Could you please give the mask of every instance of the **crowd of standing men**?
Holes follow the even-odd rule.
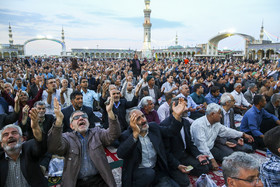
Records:
[[[244,186],[248,184],[260,186],[276,186],[280,184],[280,127],[280,62],[274,61],[258,62],[227,59],[194,59],[187,61],[162,59],[158,60],[139,59],[136,54],[133,59],[116,60],[112,59],[42,58],[10,59],[0,62],[3,69],[0,80],[1,95],[0,100],[0,187],[21,186],[48,186],[45,175],[48,171],[49,162],[54,155],[63,156],[64,166],[61,185],[66,187],[105,186],[117,186],[103,148],[110,146],[117,148],[117,156],[123,160],[122,173],[122,186],[157,186],[184,187],[190,184],[189,175],[199,176],[213,170],[217,170],[222,162],[225,186]],[[271,155],[270,160],[263,164],[259,175],[259,166],[247,153],[251,153],[258,149],[267,151],[267,147]],[[246,159],[251,161],[251,165],[242,164]],[[231,163],[238,168],[230,172]]]

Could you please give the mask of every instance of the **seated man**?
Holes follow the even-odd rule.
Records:
[[[204,173],[206,174],[209,172],[209,168],[208,164],[210,164],[207,159],[208,156],[203,155],[197,148],[191,140],[190,127],[191,126],[188,120],[182,118],[183,113],[179,116],[173,111],[172,107],[177,106],[181,98],[173,98],[170,104],[170,108],[171,112],[170,116],[161,122],[160,126],[164,126],[168,127],[175,119],[179,119],[177,123],[181,123],[182,127],[179,133],[179,131],[173,136],[166,138],[164,138],[168,156],[169,159],[170,173],[173,179],[181,186],[188,186],[190,183],[187,173],[189,173],[185,169],[190,165],[194,167],[194,169],[190,171],[191,175],[199,176]],[[183,102],[185,110],[187,109],[186,107],[187,103]]]
[[[185,106],[182,99],[177,106],[173,106],[173,110],[176,117],[172,119],[171,124],[168,128],[160,126],[154,122],[148,123],[146,117],[140,110],[136,109],[130,112],[130,128],[122,133],[120,139],[121,143],[117,151],[118,157],[124,159],[123,167],[122,172],[122,186],[135,187],[153,186],[159,183],[162,184],[158,186],[178,186],[168,177],[169,175],[168,164],[164,146],[163,143],[162,136],[171,136],[177,134],[180,130],[182,126],[179,121],[181,119],[177,116],[181,116],[184,111]],[[167,184],[163,185],[162,182],[167,182]]]
[[[165,102],[161,105],[160,106],[157,111],[159,118],[160,122],[161,122],[167,118],[168,116],[169,118],[170,112],[170,105],[171,101],[174,96],[175,95],[171,93],[167,93],[166,95],[165,93],[166,102]]]
[[[229,156],[224,158],[222,165],[223,174],[225,182],[224,186],[229,187],[243,187],[248,186],[263,187],[263,184],[260,178],[259,173],[259,169],[260,165],[258,160],[254,157],[253,156],[246,153],[240,152],[235,152]]]
[[[70,98],[72,105],[62,109],[62,112],[65,117],[63,119],[63,132],[71,132],[72,130],[70,127],[70,115],[75,111],[80,110],[84,112],[88,115],[88,117],[90,124],[90,128],[91,128],[95,127],[95,123],[97,123],[101,121],[93,112],[92,108],[87,106],[83,105],[83,95],[81,92],[77,91],[73,91],[70,96]]]
[[[202,85],[200,84],[195,84],[193,88],[193,92],[190,96],[196,104],[201,106],[203,108],[201,108],[197,111],[191,112],[190,118],[194,119],[194,120],[198,118],[203,116],[205,112],[205,109],[207,105],[206,100],[203,94],[204,93],[204,89]]]
[[[220,92],[220,88],[217,86],[213,86],[210,88],[210,92],[205,96],[205,99],[207,104],[214,103],[219,104],[220,99],[222,94]]]
[[[143,97],[139,103],[139,108],[141,108],[141,112],[144,114],[147,119],[148,122],[156,122],[158,125],[160,122],[159,117],[157,112],[158,111],[154,110],[154,105],[153,100],[151,96],[145,96],[147,97]]]
[[[278,126],[266,132],[264,136],[264,141],[265,145],[269,150],[271,152],[271,156],[268,161],[262,164],[261,171],[261,177],[264,184],[264,186],[280,186],[280,137],[280,127]]]
[[[48,185],[47,180],[42,173],[39,164],[40,159],[46,151],[46,143],[42,138],[42,133],[38,121],[38,114],[36,109],[32,109],[30,112],[31,122],[31,126],[35,139],[33,139],[23,143],[22,131],[20,127],[15,125],[8,125],[3,128],[0,132],[0,136],[1,146],[4,151],[0,150],[0,186],[14,187],[19,186],[23,187],[32,186],[38,186],[47,187]]]
[[[232,96],[234,97],[235,101],[234,109],[235,113],[242,115],[245,113],[248,108],[252,107],[252,106],[245,98],[242,92],[242,87],[241,83],[235,83],[234,87],[234,91],[231,92]]]
[[[228,152],[228,155],[233,153],[233,151],[239,151],[252,152],[253,150],[251,145],[245,144],[242,138],[238,138],[234,139],[225,137],[223,138],[218,136],[215,142],[215,147],[221,148],[222,149],[226,152]],[[221,111],[222,117],[220,122],[227,127],[234,129],[236,129],[235,125],[234,116],[234,112],[232,107],[234,106],[235,100],[231,94],[229,93],[225,93],[221,96],[221,100],[220,102],[222,106],[222,113]]]
[[[258,88],[256,84],[254,83],[250,83],[248,88],[246,92],[244,93],[244,97],[252,106],[253,102],[253,98],[255,94],[256,91],[257,93]]]
[[[253,107],[248,110],[245,114],[241,122],[240,129],[243,133],[244,132],[253,136],[255,140],[253,144],[252,143],[253,149],[259,148],[257,149],[264,149],[265,145],[264,146],[263,138],[264,136],[262,132],[260,132],[260,126],[264,118],[272,118],[276,123],[276,124],[280,125],[280,120],[274,115],[267,112],[264,108],[266,104],[266,100],[264,96],[262,95],[255,95],[254,98],[254,103]]]
[[[60,110],[61,107],[56,99],[54,104],[56,117],[56,121],[49,133],[48,142],[48,152],[65,157],[64,168],[61,185],[66,187],[103,186],[116,186],[111,169],[108,163],[104,149],[104,147],[109,145],[120,136],[121,132],[119,123],[117,118],[113,113],[112,109],[114,102],[114,98],[111,96],[110,103],[106,107],[108,114],[109,124],[109,128],[105,130],[98,127],[93,128],[89,128],[89,123],[87,114],[82,111],[78,110],[72,113],[70,119],[70,126],[73,130],[73,132],[62,133],[62,128],[63,114]]]
[[[217,136],[224,137],[232,138],[243,137],[247,139],[251,142],[253,140],[252,136],[248,135],[245,133],[234,130],[225,126],[220,123],[221,117],[221,107],[214,103],[212,103],[207,106],[206,115],[194,121],[191,126],[191,135],[194,142],[200,152],[205,155],[208,155],[211,162],[214,170],[218,170],[218,165],[216,161],[217,160],[221,162],[225,156],[228,156],[228,153],[219,148],[214,146],[215,141]]]
[[[273,94],[270,100],[266,105],[264,109],[268,112],[274,115],[279,119],[280,115],[280,93],[277,93]],[[277,126],[277,125],[273,119],[271,118],[267,119],[263,119],[263,120],[260,126],[260,131],[263,133],[267,132],[269,130]]]

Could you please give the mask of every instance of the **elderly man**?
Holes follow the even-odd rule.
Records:
[[[241,152],[235,152],[229,156],[224,158],[224,160],[222,163],[223,177],[224,175],[225,184],[223,187],[248,187],[252,186],[259,187],[263,187],[263,184],[260,178],[259,173],[260,162],[254,157],[251,155]]]
[[[162,136],[166,137],[178,134],[181,128],[180,120],[179,116],[184,112],[185,106],[182,99],[177,106],[173,105],[173,109],[175,117],[171,120],[170,128],[162,127],[153,122],[148,123],[148,122],[145,116],[140,110],[136,109],[130,112],[130,128],[122,133],[120,139],[121,143],[117,151],[118,156],[124,160],[123,168],[122,173],[122,185],[126,187],[127,186],[132,186],[136,187],[145,186],[154,186],[158,183],[158,186],[168,186],[166,187],[176,186],[176,184],[173,184],[169,177],[169,172],[167,158],[164,147],[163,143]]]
[[[64,98],[63,93],[60,92],[60,90],[57,90],[57,86],[56,82],[54,78],[49,78],[48,80],[47,78],[46,85],[47,89],[43,91],[42,97],[42,101],[44,101],[46,105],[46,114],[50,114],[54,115],[54,98],[57,98],[58,102],[63,105],[65,101]]]
[[[280,93],[277,93],[273,94],[270,100],[266,105],[264,109],[268,112],[274,115],[279,119],[280,115]],[[264,118],[260,126],[260,130],[263,134],[264,133],[273,128],[277,125],[273,119],[271,118]]]
[[[73,91],[73,89],[72,88],[68,88],[68,80],[66,79],[62,79],[61,82],[62,86],[60,90],[60,91],[63,95],[65,100],[65,102],[63,106],[63,108],[67,107],[71,105],[71,101],[70,96]]]
[[[179,115],[173,110],[173,106],[177,106],[182,98],[174,98],[171,100],[170,107],[171,112],[170,116],[161,122],[160,126],[170,126],[175,119],[179,121],[176,123],[180,123],[182,127],[177,133],[172,136],[165,139],[165,144],[169,160],[170,172],[173,179],[181,186],[188,186],[190,182],[187,173],[186,169],[189,165],[193,166],[193,170],[189,174],[199,176],[204,173],[209,173],[209,163],[207,159],[208,156],[201,154],[197,148],[194,144],[191,139],[190,129],[191,125],[186,119],[182,118],[183,112]],[[180,105],[184,105],[184,110],[187,110],[186,105],[186,100]]]
[[[225,156],[228,156],[228,153],[225,152],[217,147],[213,146],[217,137],[217,136],[231,138],[235,138],[242,137],[248,139],[250,142],[254,140],[251,136],[245,133],[234,130],[225,126],[220,123],[221,117],[221,107],[214,103],[212,103],[207,106],[206,115],[194,121],[191,126],[191,133],[193,140],[199,151],[205,155],[208,155],[211,162],[214,170],[218,170],[218,164],[215,160],[222,161]]]
[[[141,88],[141,86],[137,86],[135,92],[134,96],[132,100],[133,101],[128,101],[125,99],[121,99],[120,96],[120,92],[114,85],[110,85],[109,87],[110,93],[112,90],[112,96],[114,97],[114,101],[115,103],[113,107],[113,112],[117,115],[120,122],[122,131],[126,130],[128,126],[128,124],[126,120],[126,110],[133,107],[137,106],[138,100],[138,95]],[[104,122],[103,125],[106,129],[108,126],[108,117],[107,112],[104,112],[102,117],[103,117]],[[106,104],[103,102],[104,98],[102,98],[100,104],[104,111],[104,109]]]
[[[36,109],[32,109],[30,112],[31,123],[31,127],[35,138],[29,141],[23,143],[22,131],[19,126],[13,125],[8,125],[3,128],[0,132],[0,137],[1,145],[4,151],[0,151],[0,186],[14,187],[18,186],[23,187],[35,187],[39,186],[46,187],[48,186],[47,180],[42,173],[39,164],[40,159],[46,151],[46,142],[42,141],[42,133],[38,121],[38,113]]]
[[[253,100],[254,96],[258,89],[257,85],[254,83],[250,83],[248,88],[246,92],[244,94],[245,99],[251,104],[253,104]]]
[[[34,108],[37,109],[38,115],[38,120],[39,126],[41,129],[43,137],[47,139],[47,134],[52,125],[55,120],[54,116],[49,114],[46,114],[46,106],[44,102],[42,101],[38,101],[34,104]],[[27,138],[27,140],[34,138],[34,137],[31,126],[31,120],[29,117],[26,121],[26,123],[22,123],[22,129],[25,134],[26,132]],[[24,113],[28,114],[28,112],[29,106],[28,108],[24,108],[23,111]]]
[[[159,117],[157,112],[158,111],[154,110],[154,106],[153,99],[151,96],[147,96],[143,98],[142,98],[140,102],[139,103],[138,107],[140,108],[142,113],[144,114],[147,119],[148,122],[156,122],[158,125],[160,122]]]
[[[270,186],[280,186],[280,137],[280,126],[278,126],[274,128],[265,133],[264,138],[264,143],[271,153],[271,158],[270,156],[269,160],[262,164],[261,171],[261,177],[264,184],[269,187]]]
[[[242,138],[236,138],[236,139],[224,137],[224,138],[218,136],[215,142],[215,147],[217,147],[221,149],[229,155],[233,153],[233,151],[239,151],[252,152],[253,150],[251,146],[247,144],[244,144],[244,142]],[[222,117],[220,122],[227,127],[234,129],[236,129],[235,125],[234,116],[234,112],[232,107],[234,106],[235,101],[233,96],[229,93],[224,93],[221,97],[220,104],[221,102],[222,108]]]
[[[115,187],[116,185],[111,169],[108,163],[104,149],[104,147],[109,145],[120,136],[121,130],[117,117],[112,110],[114,103],[114,98],[111,92],[110,104],[106,106],[109,122],[109,128],[105,130],[98,127],[93,128],[89,128],[89,123],[87,114],[79,110],[72,113],[70,119],[70,126],[73,130],[73,132],[62,133],[63,125],[62,126],[63,116],[58,102],[55,98],[55,107],[56,121],[50,131],[48,141],[48,149],[50,153],[57,154],[65,157],[64,168],[62,179],[61,187],[69,187],[98,186],[109,186]]]
[[[256,141],[252,144],[254,149],[258,148],[260,149],[264,149],[265,145],[264,146],[263,138],[264,136],[262,132],[260,132],[260,126],[264,118],[271,118],[278,125],[280,125],[280,120],[274,115],[267,112],[264,108],[266,104],[266,100],[264,96],[262,95],[255,95],[254,98],[254,103],[253,107],[248,110],[245,114],[241,122],[240,129],[240,130],[253,136],[255,140]]]
[[[241,83],[235,83],[234,87],[234,91],[231,92],[231,93],[235,100],[235,104],[234,109],[235,113],[242,114],[250,107],[252,107],[252,106],[245,98],[242,92],[242,87]]]

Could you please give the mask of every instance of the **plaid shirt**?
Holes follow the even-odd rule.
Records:
[[[280,185],[280,157],[272,153],[272,155],[270,159],[266,162],[262,164],[261,173],[261,178],[264,185],[264,187],[279,187]]]

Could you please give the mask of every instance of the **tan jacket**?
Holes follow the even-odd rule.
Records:
[[[78,178],[78,174],[80,170],[81,164],[81,144],[75,132],[67,132],[62,134],[63,127],[56,127],[54,124],[52,128],[49,132],[48,139],[48,152],[61,156],[65,157],[63,174],[62,179],[61,185],[65,187],[75,187]],[[94,164],[96,168],[109,187],[115,187],[116,185],[115,181],[104,150],[104,147],[110,145],[113,141],[119,137],[121,133],[120,126],[118,119],[114,120],[109,119],[109,129],[102,129],[98,127],[93,128],[89,129],[88,144],[88,150],[90,157]]]

